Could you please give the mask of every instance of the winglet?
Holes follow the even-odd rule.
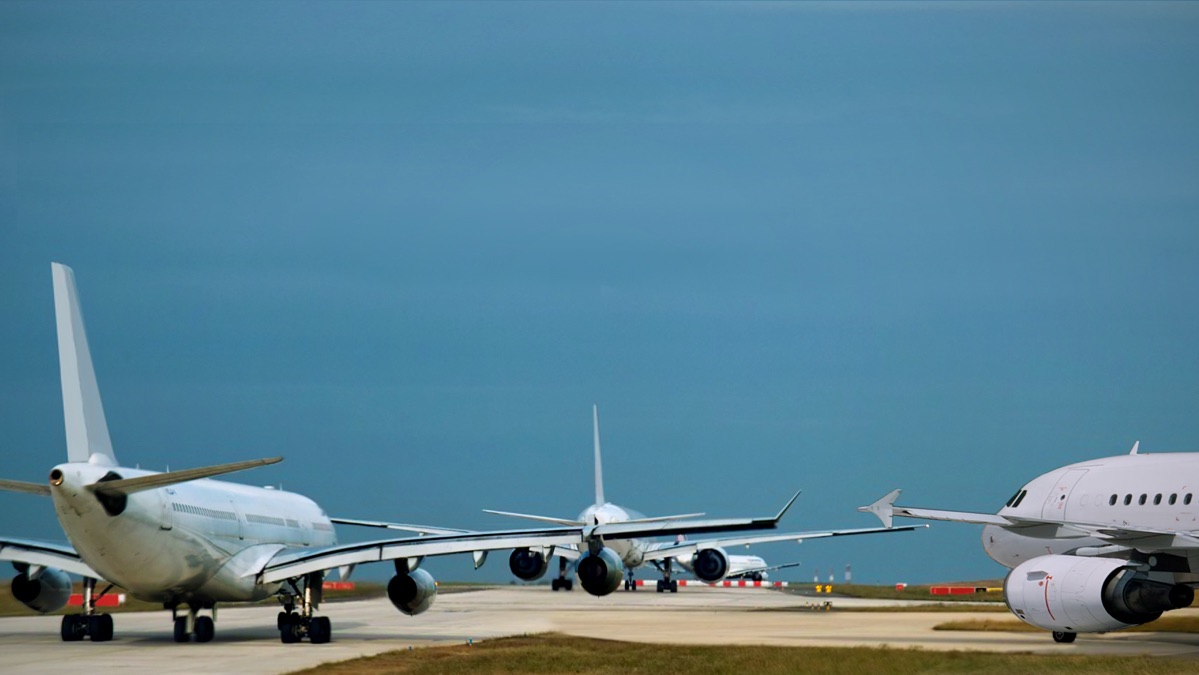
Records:
[[[598,418],[598,406],[593,403],[594,456],[595,470],[595,506],[602,506],[605,502],[603,487],[602,466]]]
[[[1139,440],[1138,440],[1134,442],[1134,443],[1129,454],[1132,455],[1136,455],[1138,454],[1139,446]]]
[[[893,510],[893,506],[898,497],[901,493],[901,489],[895,489],[880,499],[868,506],[859,507],[858,511],[872,513],[878,517],[885,528],[892,528]]]
[[[796,492],[793,496],[784,506],[778,513],[773,520],[777,523],[791,507],[800,495],[802,492],[802,490]]]

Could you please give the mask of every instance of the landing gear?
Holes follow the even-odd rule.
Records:
[[[565,558],[559,557],[559,570],[558,577],[552,580],[551,585],[552,591],[564,590],[570,592],[573,588],[573,581],[567,578],[567,570],[568,562]]]
[[[1055,642],[1060,643],[1073,643],[1077,637],[1077,633],[1073,632],[1057,631],[1053,631],[1052,636]]]
[[[83,610],[82,614],[67,615],[63,617],[60,628],[61,637],[63,641],[79,641],[88,636],[94,642],[104,642],[113,639],[114,627],[112,615],[95,613],[95,579],[85,578],[83,588]],[[105,589],[100,595],[102,597],[109,589]]]
[[[624,584],[624,590],[629,591],[636,591],[637,587],[635,582],[633,570],[632,568],[627,568],[627,573],[625,577]]]
[[[664,577],[662,580],[658,580],[656,584],[656,590],[660,593],[666,592],[677,593],[678,587],[678,581],[671,578],[672,572],[672,558],[666,558],[663,562],[663,564],[658,566]]]
[[[307,637],[312,644],[323,644],[331,641],[332,632],[330,618],[322,616],[313,616],[314,611],[318,608],[322,598],[323,573],[317,572],[303,576],[303,589],[299,588],[294,579],[288,582],[294,592],[282,597],[285,609],[278,614],[277,621],[281,642],[288,644],[296,643]],[[298,602],[299,612],[295,611]]]
[[[215,636],[215,605],[208,603],[208,607],[213,611],[213,616],[201,616],[197,614],[203,606],[189,604],[186,615],[179,615],[177,604],[170,606],[173,616],[173,638],[176,643],[185,643],[191,641],[194,635],[196,643],[206,643],[212,641]]]

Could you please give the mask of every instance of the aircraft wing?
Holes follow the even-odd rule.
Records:
[[[365,527],[370,527],[414,532],[423,535],[431,534],[435,535],[456,534],[465,534],[471,532],[467,530],[410,524],[394,523],[383,521],[375,521],[338,518],[329,518],[333,523]]]
[[[400,559],[506,549],[578,545],[584,540],[580,528],[547,528],[540,530],[534,529],[421,536],[341,545],[315,549],[286,549],[270,559],[260,571],[250,573],[258,575],[260,583],[272,583],[311,573],[344,566]]]
[[[0,538],[0,560],[23,564],[57,568],[69,573],[96,579],[103,578],[88,566],[69,545],[29,540]]]
[[[50,492],[49,485],[45,484],[11,480],[4,479],[0,479],[0,490],[43,496],[49,496]]]
[[[800,542],[810,539],[905,531],[927,528],[927,525],[818,531],[783,534],[759,535],[701,540],[687,540],[677,543],[663,544],[646,552],[645,559],[649,561],[689,555],[705,549],[788,541]]]
[[[884,525],[889,526],[894,516],[922,519],[1000,526],[1009,529],[1017,529],[1030,536],[1043,536],[1047,538],[1081,537],[1091,537],[1103,540],[1113,545],[1129,546],[1142,550],[1199,549],[1199,531],[1191,531],[1130,527],[1119,524],[1033,518],[1015,516],[904,507],[893,505],[901,492],[898,488],[871,505],[860,507],[859,511],[874,513]]]
[[[585,525],[581,521],[545,516],[487,509],[483,509],[485,513],[529,520],[556,524],[566,526],[580,526]]]
[[[621,523],[519,530],[473,532],[423,536],[339,545],[316,549],[286,549],[268,560],[264,566],[249,573],[258,577],[259,583],[272,583],[319,571],[370,562],[519,548],[578,547],[587,542],[607,538],[632,538],[763,529],[773,529],[798,496],[797,492],[775,516],[754,518]]]

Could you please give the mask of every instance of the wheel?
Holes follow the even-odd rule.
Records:
[[[188,630],[188,620],[186,616],[179,616],[175,618],[174,625],[174,642],[181,643],[189,642],[191,638],[191,634]]]
[[[671,593],[678,593],[678,580],[671,580],[670,585],[670,589],[669,589]]]
[[[301,638],[302,629],[302,625],[299,621],[293,620],[283,627],[280,631],[281,642],[285,644],[291,644],[299,642]],[[294,619],[300,618],[293,614]]]
[[[61,628],[61,637],[63,641],[77,641],[82,639],[84,632],[80,619],[84,618],[80,615],[66,615],[62,617]]]
[[[1073,643],[1077,637],[1077,633],[1060,631],[1054,631],[1052,634],[1054,641],[1058,643]]]
[[[99,614],[87,617],[88,623],[88,631],[91,641],[96,642],[101,642],[110,641],[113,636],[113,620],[110,614]]]
[[[556,592],[560,589],[562,580],[556,578],[552,580],[551,585],[552,591]]]
[[[658,593],[662,593],[666,591],[667,586],[667,582],[663,580],[658,580],[656,583],[656,590]]]
[[[215,632],[215,627],[214,620],[209,616],[198,616],[195,621],[194,631],[196,641],[202,643],[210,642],[214,638]]]
[[[566,591],[573,591],[573,581],[569,579],[565,579],[567,580],[563,580],[562,589]]]
[[[290,621],[288,612],[280,611],[277,616],[277,629],[281,631]]]
[[[328,643],[331,639],[331,622],[329,618],[324,616],[311,618],[309,633],[311,643],[316,644],[321,644]]]

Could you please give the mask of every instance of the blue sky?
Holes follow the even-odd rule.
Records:
[[[796,488],[806,491],[784,525],[796,529],[874,525],[854,508],[900,486],[909,505],[994,511],[1027,479],[1064,463],[1124,452],[1139,438],[1144,452],[1197,450],[1199,292],[1199,6],[1187,3],[107,3],[0,3],[0,452],[5,477],[37,481],[64,456],[49,261],[75,267],[110,428],[120,459],[149,468],[189,466],[282,454],[286,462],[241,478],[305,492],[335,515],[484,528],[509,525],[481,507],[574,516],[591,498],[590,404],[601,405],[608,498],[653,515],[701,510],[717,515],[772,513]],[[761,548],[769,560],[803,560],[795,579],[852,562],[858,579],[886,584],[1000,576],[970,526],[938,525],[923,533]],[[7,535],[60,538],[48,501],[2,493],[0,525]],[[433,563],[441,577],[508,579],[499,556],[474,576],[466,559]]]

